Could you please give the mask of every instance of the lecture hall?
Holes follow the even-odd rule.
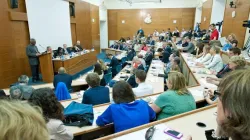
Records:
[[[0,140],[143,140],[250,140],[250,0],[245,0],[0,0],[0,131]]]

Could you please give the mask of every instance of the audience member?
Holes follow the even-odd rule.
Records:
[[[220,48],[214,45],[213,45],[210,50],[210,54],[212,55],[210,59],[211,60],[209,60],[203,64],[198,63],[200,64],[197,65],[204,67],[213,71],[217,73],[223,68],[223,63],[222,59],[220,55]]]
[[[207,77],[207,79],[206,79],[208,83],[213,83],[211,84],[219,85],[220,80],[221,80],[220,78],[222,78],[231,71],[242,69],[244,69],[246,65],[246,62],[244,57],[238,56],[232,56],[229,61],[227,65],[219,72],[218,72],[216,76],[219,78],[217,78]]]
[[[0,89],[0,99],[5,99],[7,97],[5,92],[3,92],[5,91]]]
[[[122,36],[119,40],[119,42],[126,42],[126,41]]]
[[[177,57],[176,53],[172,53],[169,58],[169,63],[166,64],[166,68],[164,72],[166,74],[168,74],[171,70],[172,63],[174,62],[174,58]]]
[[[143,60],[143,55],[139,54],[137,55],[139,56],[137,56],[139,60],[140,60],[143,67],[145,68],[146,66],[146,62],[144,58]],[[146,55],[145,56],[146,58]]]
[[[58,73],[54,78],[53,84],[56,90],[57,86],[57,84],[60,82],[66,83],[65,84],[70,92],[72,89],[71,85],[72,83],[72,79],[73,79],[71,75],[67,74],[65,69],[64,67],[60,67],[58,70]]]
[[[211,59],[210,48],[209,44],[208,46],[207,44],[205,47],[204,45],[202,56],[197,59],[196,61],[199,63],[203,64],[207,62],[207,61]]]
[[[64,100],[72,99],[71,98],[71,97],[67,88],[65,84],[66,83],[60,82],[57,84],[56,90],[56,94],[55,92],[57,98],[59,101]]]
[[[132,48],[130,47],[127,54],[127,59],[128,61],[132,61],[134,57],[135,55],[136,57],[136,53],[134,49],[135,48]]]
[[[62,121],[64,119],[63,112],[63,107],[57,99],[52,89],[48,88],[43,88],[39,89],[36,89],[31,96],[29,100],[29,101],[32,105],[41,107],[42,109],[44,118],[47,123],[47,127],[49,131],[50,137],[50,139],[57,140],[57,139],[66,140],[72,140],[73,138],[73,133],[66,129]]]
[[[203,54],[203,49],[205,45],[203,45],[205,44],[200,41],[197,41],[195,48],[195,51],[191,54],[198,56],[198,58],[202,56]]]
[[[205,33],[202,37],[202,42],[205,43],[209,43],[211,31],[209,30],[205,31],[207,30],[204,30]]]
[[[136,52],[140,51],[141,46],[137,41],[134,45],[134,49]]]
[[[10,99],[17,100],[23,100],[23,95],[21,91],[20,87],[16,86],[12,86],[9,91],[10,93]]]
[[[234,40],[230,43],[232,43],[232,47],[236,48],[238,45],[238,41],[236,40]]]
[[[104,72],[103,74],[103,72],[100,64],[98,63],[97,62],[94,66],[94,68],[93,72],[98,74],[99,78],[102,79],[103,79]]]
[[[82,101],[83,104],[89,104],[96,105],[110,102],[109,92],[109,88],[107,87],[100,86],[100,81],[101,81],[99,77],[96,73],[89,73],[86,78],[86,82],[88,83],[89,87],[84,93]]]
[[[181,37],[185,37],[183,36],[188,32],[184,29],[186,28],[183,28],[181,34],[180,38]]]
[[[175,30],[173,32],[173,36],[179,37],[180,36],[179,32],[178,27],[175,27]]]
[[[228,53],[229,57],[236,56],[242,55],[241,54],[241,50],[239,48],[233,47],[235,48],[230,48]]]
[[[210,36],[210,40],[218,40],[219,37],[219,33],[217,29],[216,30],[216,25],[215,24],[211,24],[210,27],[211,31],[212,31]]]
[[[186,37],[182,39],[182,47],[186,47],[190,44],[187,42],[187,38],[189,37]]]
[[[108,72],[108,68],[105,64],[103,60],[99,59],[97,61],[101,66],[102,70],[104,73],[105,74],[109,73]]]
[[[148,106],[148,103],[142,100],[135,100],[135,97],[133,92],[132,89],[129,84],[124,81],[119,81],[114,85],[112,93],[114,104],[111,104],[104,112],[104,113],[97,118],[96,123],[99,126],[103,126],[107,124],[113,123],[114,124],[115,132],[118,132],[132,128],[145,124],[146,124],[155,119],[156,116],[154,111]]]
[[[133,67],[140,70],[145,70],[145,68],[142,63],[142,62],[139,58],[137,59],[136,59],[134,64]]]
[[[158,113],[157,120],[159,120],[173,116],[179,114],[183,113],[196,109],[196,104],[194,99],[191,93],[190,94],[186,87],[186,82],[184,76],[179,72],[170,72],[168,76],[167,84],[168,88],[169,89],[165,92],[159,95],[155,102],[151,105],[152,109],[157,113]]]
[[[179,65],[176,64],[174,64],[171,66],[170,71],[176,71],[176,72],[181,72]],[[174,62],[177,63],[177,62]],[[175,60],[176,61],[176,60]]]
[[[186,47],[182,47],[181,50],[185,51],[183,52],[193,53],[195,48],[194,44],[191,42],[191,38],[187,37],[185,38],[188,44]]]
[[[36,109],[29,105],[28,103],[17,101],[0,100],[0,130],[1,128],[0,135],[0,139],[3,140],[49,140],[49,135],[48,130],[46,126],[46,124],[42,116],[42,112],[41,109]],[[46,100],[45,103],[47,102]]]
[[[165,47],[164,48],[162,55],[163,56],[162,59],[163,64],[164,63],[168,63],[169,62],[169,58],[172,52],[171,49],[171,47],[169,47],[173,45],[169,44]]]
[[[135,74],[137,70],[138,69],[133,68],[135,69],[132,69],[130,73],[130,77],[128,78],[127,83],[133,88],[135,88],[139,85],[136,83],[136,79]]]
[[[146,77],[147,75],[145,71],[141,70],[137,70],[135,73],[136,82],[138,85],[138,87],[137,88],[133,88],[133,91],[136,97],[139,97],[151,94],[153,94],[153,89],[152,85],[147,84],[145,83]]]
[[[111,54],[106,55],[108,56],[108,58],[112,61],[107,65],[111,67],[112,73],[112,77],[113,77],[118,73],[116,69],[116,68],[119,64],[119,62],[117,58]]]
[[[235,40],[236,40],[236,38],[235,34],[233,34],[231,33],[227,38],[226,43],[222,48],[223,51],[228,51],[231,47],[232,49],[232,41]]]
[[[153,35],[153,36],[158,37],[159,36],[159,32],[155,29]]]
[[[142,43],[142,46],[140,50],[147,51],[149,49],[146,45],[146,43]]]
[[[148,67],[151,63],[153,58],[153,54],[152,50],[154,49],[148,49],[147,53],[146,54],[144,59],[145,61],[145,65],[147,65]],[[147,66],[145,66],[145,67],[146,67]]]
[[[18,79],[19,84],[17,86],[21,91],[23,95],[23,99],[26,100],[28,100],[29,99],[31,95],[34,90],[35,89],[31,86],[28,86],[29,79],[28,76],[24,75],[21,75]]]

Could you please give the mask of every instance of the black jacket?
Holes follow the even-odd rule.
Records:
[[[54,79],[53,84],[55,88],[56,89],[57,84],[60,82],[66,83],[64,84],[67,86],[68,90],[72,89],[71,85],[72,83],[72,76],[68,74],[59,74],[55,76]]]

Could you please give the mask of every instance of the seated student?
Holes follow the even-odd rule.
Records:
[[[119,64],[119,62],[117,58],[111,54],[107,54],[107,57],[112,61],[107,65],[111,67],[112,71],[112,77],[113,77],[118,73],[116,69],[116,68]]]
[[[145,70],[145,68],[142,63],[140,59],[136,59],[134,65],[133,63],[134,67],[135,68],[141,70]]]
[[[236,36],[234,34],[230,34],[227,38],[226,40],[226,44],[222,47],[222,51],[228,51],[231,47],[232,49],[232,41],[236,39]]]
[[[228,50],[230,51],[228,53],[229,57],[236,56],[242,55],[241,54],[241,49],[235,47]]]
[[[196,55],[197,58],[201,57],[203,55],[202,52],[203,54],[204,43],[203,43],[199,41],[197,41],[195,48],[195,49],[192,54],[195,55]]]
[[[172,53],[169,58],[169,61],[166,65],[166,69],[164,71],[167,75],[171,70],[171,68],[174,58],[177,57],[176,53]]]
[[[211,46],[207,45],[205,46],[204,46],[202,54],[197,60],[196,58],[196,62],[204,64],[202,63],[204,63],[211,59],[210,48],[210,47]]]
[[[113,49],[118,47],[116,47],[117,45],[117,41],[115,41],[114,44],[113,44],[107,48],[112,48]]]
[[[245,58],[241,56],[232,56],[229,61],[228,64],[229,65],[227,65],[216,75],[218,78],[207,77],[207,79],[206,79],[208,83],[213,83],[211,84],[219,85],[219,83],[221,79],[222,78],[227,74],[232,71],[236,70],[243,69],[245,68],[246,64]]]
[[[180,67],[179,69],[180,62],[180,58],[177,56],[171,59],[171,64],[169,68],[165,71],[165,77],[167,78],[168,77],[168,73],[174,70],[175,71],[179,71],[180,73]]]
[[[142,43],[142,46],[140,50],[147,51],[149,49],[146,45],[146,43]]]
[[[138,40],[134,45],[134,49],[136,52],[140,51],[141,46],[138,42]]]
[[[18,89],[19,87],[23,95],[23,99],[26,100],[28,100],[34,90],[35,89],[31,86],[28,86],[28,82],[29,80],[28,76],[24,75],[21,75],[18,79],[19,84],[17,85]]]
[[[101,79],[100,84],[102,86],[106,86],[107,83],[106,82],[104,78],[103,79],[104,73],[100,64],[98,63],[97,62],[94,66],[94,68],[93,72],[98,74],[100,79]]]
[[[144,58],[143,60],[143,56],[144,55],[138,54],[138,56],[137,56],[139,60],[140,60],[143,67],[145,68],[146,66],[146,62]],[[146,55],[145,54],[145,56],[146,56]]]
[[[211,70],[215,71],[217,74],[221,69],[222,71],[223,66],[223,62],[221,57],[220,54],[220,48],[214,45],[213,45],[210,50],[211,55],[212,55],[210,60],[209,60],[203,64],[200,64],[199,62],[198,66],[204,67]]]
[[[127,79],[127,83],[133,88],[137,87],[138,85],[136,82],[135,74],[138,69],[134,68],[135,69],[131,70],[130,74],[131,74],[129,78]]]
[[[72,89],[71,85],[72,83],[72,79],[73,79],[71,75],[67,74],[66,71],[64,67],[60,67],[58,70],[58,74],[56,75],[55,75],[54,79],[53,84],[56,90],[56,88],[58,83],[61,82],[65,83],[69,91],[73,90]]]
[[[57,85],[55,93],[57,98],[59,101],[63,100],[67,100],[72,98],[71,97],[65,84],[66,83],[61,82],[60,81]]]
[[[155,102],[151,105],[152,109],[157,113],[158,113],[157,120],[160,120],[166,118],[183,113],[196,109],[196,104],[194,99],[191,93],[190,94],[186,87],[186,83],[185,78],[182,73],[178,72],[170,72],[168,76],[167,84],[168,88],[169,89],[165,92],[159,95]]]
[[[154,46],[155,44],[155,40],[153,40],[152,36],[148,42],[149,45]]]
[[[182,72],[181,71],[178,63],[178,59],[176,58],[174,59],[174,63],[175,64],[171,65],[170,71]]]
[[[233,40],[231,43],[233,48],[237,47],[238,45],[238,41],[237,40]]]
[[[185,51],[183,52],[193,53],[195,48],[194,44],[192,43],[191,38],[187,37],[186,36],[186,40],[188,44],[186,47],[182,47],[181,50]]]
[[[186,37],[182,39],[182,47],[187,47],[188,45],[187,38],[189,37]]]
[[[135,100],[135,97],[133,92],[132,89],[129,84],[124,81],[119,81],[114,85],[112,93],[114,104],[111,104],[104,112],[104,113],[97,118],[96,123],[99,126],[103,126],[107,124],[114,123],[115,133],[132,128],[149,123],[149,122],[154,120],[156,116],[154,111],[149,107],[148,103],[142,100]]]
[[[170,45],[171,46],[170,44],[166,46],[163,51],[162,56],[163,54],[162,61],[164,63],[168,63],[169,62],[169,58],[172,52],[171,49]]]
[[[99,63],[101,66],[102,70],[104,74],[107,74],[108,72],[108,68],[105,64],[103,60],[99,59],[98,58],[97,63]]]
[[[177,26],[173,32],[173,36],[179,37],[179,31]]]
[[[147,53],[146,54],[144,59],[147,66],[149,66],[151,63],[153,58],[153,54],[152,50],[154,49],[148,49]],[[145,65],[145,67],[146,67],[146,66]]]
[[[134,49],[135,48],[130,47],[127,54],[127,59],[128,61],[132,61],[134,57],[135,55],[136,57],[136,53]]]
[[[211,31],[209,30],[206,31],[205,29],[205,33],[202,38],[202,42],[204,43],[208,43],[210,40],[210,35]]]
[[[45,121],[47,122],[47,127],[50,134],[50,139],[57,140],[61,139],[62,140],[72,140],[73,138],[73,133],[68,130],[67,130],[62,121],[64,118],[63,111],[63,107],[60,102],[59,103],[52,89],[48,88],[42,88],[40,89],[36,89],[31,96],[29,100],[29,101],[32,105],[41,107]]]
[[[5,91],[0,89],[0,99],[5,99],[7,97],[5,92],[3,92]]]
[[[139,97],[151,94],[153,94],[153,89],[152,85],[150,85],[145,83],[146,77],[147,75],[145,71],[141,70],[137,70],[135,73],[136,82],[138,85],[138,87],[134,88],[133,87],[133,91],[136,97]]]
[[[10,97],[9,95],[10,99],[17,100],[23,100],[23,95],[21,91],[20,87],[16,86],[12,86],[9,91],[10,93]]]
[[[89,87],[84,93],[82,101],[83,104],[89,104],[96,105],[110,102],[109,92],[109,88],[107,87],[100,86],[100,80],[99,76],[95,73],[89,73],[86,78],[86,82],[88,83]]]
[[[43,118],[41,109],[36,109],[27,103],[26,102],[14,101],[4,100],[0,100],[0,121],[1,119],[0,128],[0,139],[3,140],[49,140],[49,135],[44,118]]]
[[[126,41],[122,36],[119,40],[119,42],[126,42]]]

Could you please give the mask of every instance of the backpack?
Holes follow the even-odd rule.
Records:
[[[93,106],[91,105],[84,104],[78,103],[74,101],[64,109],[64,114],[65,118],[64,121],[63,121],[66,126],[76,126],[81,127],[85,126],[92,125],[94,117],[93,110]]]

